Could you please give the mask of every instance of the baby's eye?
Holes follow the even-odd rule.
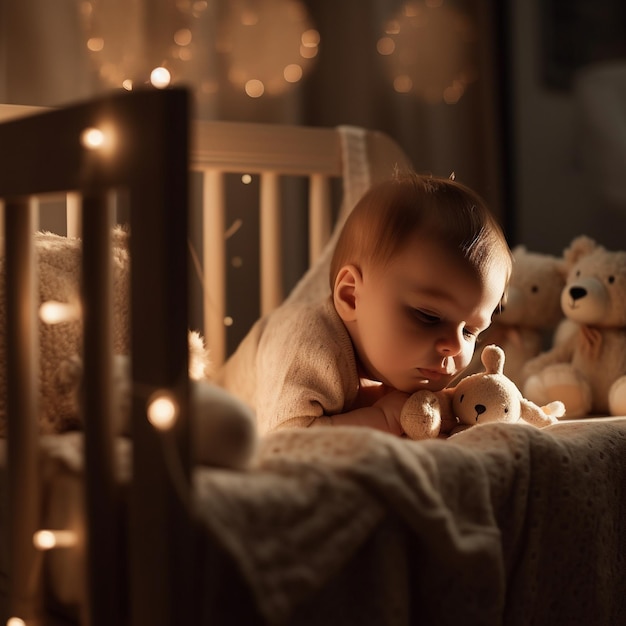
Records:
[[[423,323],[428,324],[435,324],[440,322],[441,318],[438,316],[420,309],[409,307],[409,311],[412,317]]]
[[[463,329],[463,334],[466,339],[475,339],[477,338],[479,333],[470,329],[466,328]]]

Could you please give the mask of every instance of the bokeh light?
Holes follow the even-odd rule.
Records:
[[[433,104],[443,102],[454,105],[463,95],[468,85],[477,78],[476,51],[476,31],[470,18],[442,0],[410,0],[386,23],[384,32],[377,42],[377,51],[386,61],[393,88],[399,93],[413,94],[423,101]]]

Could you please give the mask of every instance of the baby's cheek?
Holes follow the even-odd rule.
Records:
[[[457,369],[460,370],[465,369],[470,363],[474,353],[475,347],[475,342],[471,342],[471,344],[467,344],[462,350],[455,361],[457,365]]]

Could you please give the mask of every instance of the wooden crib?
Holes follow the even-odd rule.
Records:
[[[192,261],[189,250],[189,172],[194,169],[202,178],[202,271],[205,286],[203,327],[215,364],[225,358],[225,176],[230,172],[260,176],[260,311],[266,313],[282,301],[280,245],[280,181],[285,175],[309,178],[309,250],[313,270],[323,265],[333,227],[332,179],[343,181],[347,208],[371,181],[387,176],[408,162],[399,147],[385,135],[368,131],[191,121],[187,92],[177,89],[117,94],[53,111],[0,106],[0,118],[19,118],[0,125],[0,196],[4,203],[7,404],[8,431],[3,478],[2,536],[6,574],[0,593],[3,624],[180,625],[184,624],[454,624],[452,606],[464,610],[466,623],[570,624],[594,611],[598,625],[626,618],[623,582],[626,571],[626,543],[614,529],[626,520],[626,417],[557,424],[545,435],[534,429],[505,425],[473,429],[455,441],[407,442],[368,432],[360,434],[354,462],[305,458],[308,451],[355,443],[353,431],[334,430],[332,443],[324,432],[289,434],[304,452],[285,452],[291,475],[269,458],[255,470],[236,472],[194,466],[190,451],[191,428],[196,418],[190,404],[187,339]],[[51,482],[42,466],[42,445],[53,458],[65,444],[65,435],[38,436],[38,297],[33,235],[38,226],[36,197],[61,194],[67,206],[67,235],[82,238],[81,308],[84,333],[84,470],[60,472],[60,479],[85,496],[70,527],[56,527],[51,535],[40,535]],[[288,507],[295,467],[305,478],[296,498],[301,505],[305,482],[328,475],[321,498],[306,503],[321,511],[355,471],[357,484],[374,486],[363,502],[374,507],[360,527],[364,541],[352,544],[340,565],[329,566],[325,584],[309,592],[306,574],[292,587],[265,580],[262,558],[257,572],[237,544],[236,524],[260,521],[268,508],[254,499],[266,489],[273,507],[282,495],[286,527],[276,527],[276,545],[297,526],[298,506]],[[119,213],[130,226],[130,348],[132,355],[132,467],[120,470],[119,456],[131,464],[127,438],[117,437],[112,397],[111,228]],[[417,502],[398,503],[395,483],[376,483],[397,469],[402,482],[409,474],[418,499],[446,504],[423,518]],[[69,590],[70,607],[54,585],[55,559],[78,569],[86,588]],[[155,398],[167,399],[177,412],[174,426],[162,432],[145,418]],[[602,572],[584,594],[571,578],[572,562],[586,568],[592,560]],[[579,494],[602,509],[602,518],[561,519],[554,511],[580,512]],[[480,526],[490,544],[489,561],[468,538]],[[420,536],[420,529],[435,518],[451,533]],[[585,532],[597,532],[602,545],[579,546]],[[463,540],[457,553],[445,542],[457,533]],[[255,547],[254,540],[242,536],[242,545]],[[49,538],[58,548],[42,552]],[[269,486],[268,475],[286,480]],[[251,520],[237,518],[244,508]]]
[[[121,94],[52,112],[38,107],[0,105],[0,136],[1,154],[0,194],[4,202],[4,234],[7,274],[7,386],[9,415],[21,417],[8,423],[8,510],[12,512],[8,538],[10,568],[8,616],[34,624],[43,618],[42,555],[32,542],[40,528],[42,485],[37,473],[37,281],[32,236],[39,224],[39,205],[53,198],[64,205],[66,236],[82,238],[84,249],[83,274],[84,368],[92,372],[85,389],[84,412],[92,416],[85,432],[87,523],[83,539],[87,547],[88,604],[81,611],[86,624],[122,624],[124,590],[110,574],[126,567],[116,545],[120,537],[119,489],[114,483],[111,405],[108,396],[111,383],[110,244],[106,234],[118,218],[121,189],[128,195],[130,229],[143,235],[131,239],[132,281],[131,285],[133,376],[142,388],[173,390],[180,412],[174,436],[187,481],[189,476],[188,392],[179,375],[187,366],[184,335],[188,319],[188,170],[199,172],[202,178],[202,221],[203,331],[215,367],[226,359],[226,319],[225,175],[235,173],[260,177],[259,213],[260,217],[259,310],[265,315],[283,301],[280,239],[281,179],[292,176],[308,178],[309,259],[313,265],[330,239],[335,213],[331,188],[333,179],[357,178],[362,186],[392,173],[394,167],[405,167],[409,162],[396,143],[381,133],[352,129],[352,137],[344,141],[337,129],[202,121],[190,122],[186,93],[175,90]],[[130,518],[131,545],[130,574],[134,591],[132,624],[180,623],[185,614],[175,607],[191,606],[189,594],[189,522],[167,485],[166,470],[153,433],[147,432],[146,447],[135,446]],[[151,527],[155,536],[172,537],[172,541],[141,546],[146,527]],[[135,410],[142,412],[141,425],[132,424],[138,438],[145,429],[145,397],[135,399]],[[350,164],[344,159],[349,148],[359,156]],[[164,337],[163,345],[148,346],[154,337]]]

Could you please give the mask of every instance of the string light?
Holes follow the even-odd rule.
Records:
[[[6,625],[9,626],[26,626],[26,622],[22,619],[18,617],[10,617],[7,621]]]
[[[152,70],[150,77],[150,81],[153,86],[159,89],[163,89],[169,85],[171,81],[171,75],[167,68],[163,67],[157,67]]]
[[[80,319],[80,307],[75,304],[50,300],[43,303],[42,304],[39,309],[39,318],[45,323],[50,325],[74,321]]]
[[[159,430],[169,430],[176,422],[178,415],[178,405],[174,397],[168,391],[159,391],[152,396],[148,403],[147,410],[147,416],[148,420],[153,426]]]
[[[105,133],[99,128],[90,127],[83,130],[80,136],[81,145],[86,148],[92,150],[96,150],[101,148],[105,145],[106,139]]]
[[[40,550],[47,550],[64,547],[71,547],[76,545],[77,540],[76,535],[73,531],[65,530],[50,530],[46,529],[37,531],[33,537],[33,543],[36,548]]]

